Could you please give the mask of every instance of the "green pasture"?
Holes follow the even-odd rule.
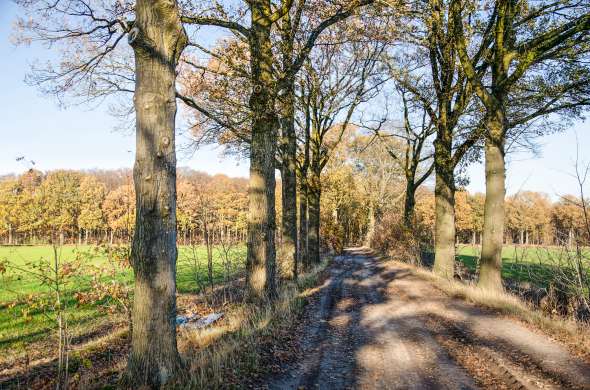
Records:
[[[41,282],[39,277],[34,275],[36,264],[53,264],[55,259],[53,246],[0,246],[0,263],[6,263],[6,271],[0,275],[0,351],[4,350],[23,351],[30,343],[46,338],[53,325],[51,309],[39,309],[30,304],[40,298],[53,299],[50,289]],[[133,280],[133,271],[129,268],[111,266],[112,262],[103,250],[97,250],[94,246],[81,246],[63,246],[57,249],[58,258],[61,264],[77,261],[82,265],[76,276],[71,278],[65,287],[64,300],[68,308],[69,325],[77,333],[89,332],[107,320],[107,314],[102,308],[102,302],[78,305],[73,296],[74,292],[89,290],[91,274],[98,268],[117,271],[103,277],[109,280],[131,284]],[[180,246],[177,264],[177,288],[180,293],[197,293],[208,285],[207,254],[205,246]],[[213,279],[216,284],[228,277],[243,271],[245,259],[245,246],[239,245],[225,250],[220,247],[213,248]]]
[[[503,263],[502,270],[502,278],[530,282],[539,286],[546,286],[548,282],[556,272],[562,272],[572,268],[577,257],[575,252],[566,248],[556,247],[520,246],[510,246],[508,245],[503,247],[502,256]],[[475,271],[477,266],[477,262],[480,256],[481,250],[481,246],[463,245],[459,245],[457,249],[457,258],[466,265],[470,270]],[[590,271],[590,248],[584,248],[581,252],[582,266],[588,271]]]

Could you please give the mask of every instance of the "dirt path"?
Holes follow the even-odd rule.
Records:
[[[574,357],[561,345],[510,320],[449,297],[399,264],[378,262],[367,252],[360,249],[351,249],[343,256],[336,258],[318,298],[306,308],[306,320],[301,330],[300,353],[298,359],[281,374],[265,381],[262,387],[273,389],[469,389],[475,388],[512,389],[559,389],[563,388],[590,389],[590,364]]]

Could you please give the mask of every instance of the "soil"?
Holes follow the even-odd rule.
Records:
[[[509,318],[447,295],[426,281],[414,275],[407,266],[399,263],[378,261],[369,251],[357,248],[347,250],[344,255],[335,259],[319,292],[306,308],[303,321],[297,328],[298,343],[295,356],[277,372],[262,379],[252,387],[270,389],[496,389],[590,389],[590,364],[570,351],[562,344]]]

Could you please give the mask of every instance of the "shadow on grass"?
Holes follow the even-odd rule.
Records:
[[[528,282],[533,284],[538,287],[547,288],[552,280],[554,280],[557,273],[569,272],[573,270],[552,264],[547,264],[527,262],[516,262],[511,258],[503,257],[502,276],[504,280],[510,280],[518,282]],[[458,255],[457,259],[465,265],[471,272],[475,273],[477,269],[478,256],[469,255]]]

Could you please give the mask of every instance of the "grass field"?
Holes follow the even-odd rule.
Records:
[[[51,307],[43,309],[34,306],[29,302],[38,302],[44,296],[49,300],[53,299],[52,295],[48,294],[49,288],[42,283],[39,277],[32,274],[35,270],[35,265],[44,264],[53,264],[54,252],[52,246],[0,246],[0,262],[8,261],[7,272],[0,276],[0,351],[5,350],[18,351],[24,349],[31,343],[45,338],[53,325]],[[101,308],[101,301],[78,306],[73,296],[75,291],[87,291],[90,287],[90,273],[100,267],[107,267],[110,263],[105,253],[90,246],[63,246],[58,249],[58,258],[62,264],[78,259],[82,266],[78,276],[71,279],[69,284],[65,285],[64,301],[69,308],[69,324],[76,333],[81,333],[105,321],[107,314]],[[180,246],[177,267],[177,288],[180,293],[195,293],[207,286],[207,261],[206,248],[202,246]],[[244,270],[245,246],[235,246],[225,253],[219,246],[213,249],[213,277],[216,284],[228,276],[232,276]],[[116,271],[109,279],[131,285],[133,279],[132,269],[118,267],[112,269]]]
[[[503,262],[502,273],[502,277],[518,281],[528,281],[537,285],[546,286],[547,282],[556,271],[559,268],[563,269],[572,265],[567,260],[572,258],[573,253],[567,251],[563,248],[556,247],[516,246],[504,246],[502,253]],[[459,245],[457,252],[458,257],[470,270],[475,271],[481,250],[480,246],[464,245]],[[582,253],[585,262],[584,266],[590,270],[590,249],[585,248]]]

